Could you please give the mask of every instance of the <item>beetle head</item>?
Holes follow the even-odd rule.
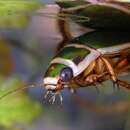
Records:
[[[44,85],[47,90],[53,91],[57,91],[62,89],[66,87],[68,87],[68,85],[71,81],[73,78],[73,70],[69,67],[65,65],[57,63],[55,64],[50,65],[50,66],[47,71],[44,77]]]

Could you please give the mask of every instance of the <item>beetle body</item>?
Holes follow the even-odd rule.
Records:
[[[57,55],[53,58],[47,71],[44,78],[44,82],[45,88],[51,91],[55,91],[57,93],[59,92],[66,87],[72,90],[73,89],[83,86],[83,87],[88,86],[95,85],[104,81],[110,79],[115,83],[120,85],[120,83],[124,85],[122,86],[128,87],[128,84],[125,84],[125,83],[118,80],[118,75],[129,71],[130,67],[130,40],[129,33],[125,32],[97,32],[99,31],[95,32],[88,33],[84,35],[74,39],[68,43],[68,45],[61,49]],[[53,101],[54,103],[54,98]]]

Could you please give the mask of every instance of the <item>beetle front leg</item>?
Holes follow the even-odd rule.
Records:
[[[114,83],[115,82],[117,81],[117,77],[113,69],[113,68],[106,58],[102,57],[101,58],[105,65]]]
[[[104,77],[108,75],[108,72],[105,72],[101,74],[92,74],[88,76],[87,77],[85,80],[86,84],[91,84],[96,85],[94,84],[99,83],[103,81],[104,81]]]
[[[93,61],[91,63],[84,72],[83,76],[84,74],[84,78],[85,77],[91,73],[94,69],[96,66],[95,67],[96,63],[97,62]]]
[[[77,85],[82,86],[80,87],[92,86],[92,85],[96,86],[96,84],[101,82],[104,81],[104,76],[105,78],[108,74],[108,72],[105,72],[101,74],[92,74],[88,75],[85,79],[77,79],[76,81]]]
[[[100,76],[97,72],[96,74],[91,73],[94,69],[95,67],[96,69],[96,61],[93,61],[87,68],[84,72],[85,82],[89,83],[90,84],[95,83]],[[97,61],[99,60],[98,58]],[[99,69],[99,68],[98,67],[98,69]]]
[[[100,75],[101,74],[105,72],[106,71],[105,68],[104,63],[101,58],[99,58],[96,60],[96,64],[94,69],[96,74]]]
[[[102,57],[101,58],[105,65],[108,71],[109,75],[110,75],[113,82],[113,86],[115,89],[116,85],[118,89],[120,85],[120,83],[119,85],[118,80],[116,74],[117,73],[115,73],[113,68],[106,58]]]

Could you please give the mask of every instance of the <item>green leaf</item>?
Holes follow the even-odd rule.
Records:
[[[35,2],[30,0],[31,1],[21,0],[1,0],[0,3],[0,28],[22,28],[26,26],[28,22],[29,18],[29,14],[33,11],[41,8],[44,7],[44,4],[39,2]]]
[[[26,94],[25,91],[20,91],[16,93],[8,95],[0,100],[0,126],[3,126],[9,128],[15,125],[15,123],[18,123],[25,124],[30,122],[38,116],[42,110],[40,104],[36,102],[31,100]],[[0,77],[0,97],[6,93],[20,87],[22,88],[24,85],[24,83],[20,80],[17,79],[5,80]]]

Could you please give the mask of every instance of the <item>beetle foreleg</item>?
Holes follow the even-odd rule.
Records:
[[[101,58],[106,66],[107,69],[114,83],[115,82],[116,84],[117,80],[117,77],[113,69],[113,68],[106,58],[102,57]]]
[[[77,85],[82,86],[80,87],[85,87],[90,85],[91,87],[91,85],[96,86],[96,84],[101,82],[104,81],[104,76],[108,75],[108,72],[105,72],[99,75],[100,74],[91,74],[86,77],[87,78],[80,80],[82,79],[76,80]]]
[[[96,74],[92,74],[88,76],[85,80],[87,82],[91,84],[93,83],[93,84],[98,80],[100,76]]]
[[[93,60],[92,62],[87,68],[84,72],[84,77],[85,77],[91,73],[91,72],[94,68],[96,64],[95,60],[94,62]]]
[[[96,74],[100,74],[99,75],[103,73],[104,71],[105,66],[104,68],[104,63],[99,57],[96,61],[96,64],[94,69]]]

